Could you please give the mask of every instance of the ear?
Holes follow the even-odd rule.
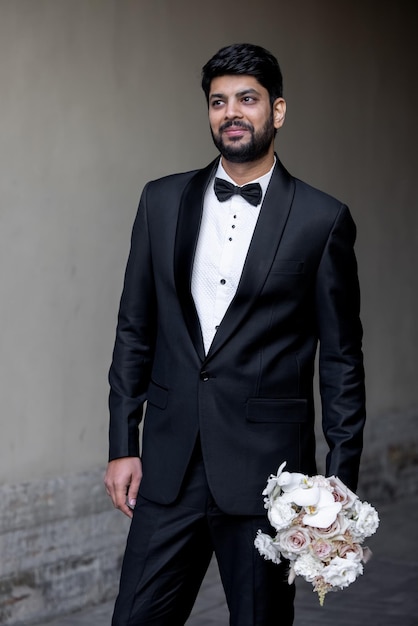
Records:
[[[274,126],[276,130],[283,126],[285,118],[286,110],[286,101],[282,98],[277,98],[273,104],[273,114]]]

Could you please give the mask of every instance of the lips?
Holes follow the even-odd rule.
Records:
[[[247,129],[238,127],[230,127],[224,131],[224,134],[228,136],[229,137],[238,137],[242,136],[245,132],[248,132]]]
[[[234,139],[241,138],[245,133],[250,131],[250,129],[244,125],[233,123],[227,123],[222,126],[220,130],[225,135],[229,138]]]

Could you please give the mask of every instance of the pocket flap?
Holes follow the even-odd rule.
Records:
[[[147,398],[148,403],[152,404],[158,407],[158,408],[165,409],[167,405],[168,399],[168,389],[165,388],[151,381],[148,389]]]
[[[280,260],[276,260],[273,264],[271,270],[273,273],[294,274],[299,274],[303,273],[304,269],[304,262],[300,260],[286,260],[282,259]]]
[[[303,423],[308,421],[308,404],[306,399],[280,399],[250,398],[247,402],[247,420],[251,422],[269,422],[292,423]]]

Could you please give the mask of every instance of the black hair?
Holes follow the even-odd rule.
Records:
[[[209,97],[211,81],[216,77],[227,75],[249,75],[255,77],[258,81],[269,93],[271,105],[277,98],[282,97],[283,89],[283,83],[282,74],[277,59],[267,50],[260,46],[246,43],[235,44],[221,48],[204,66],[202,70],[202,87],[208,101]]]

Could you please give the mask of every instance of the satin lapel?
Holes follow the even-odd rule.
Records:
[[[239,284],[235,295],[223,319],[215,336],[207,356],[209,358],[220,349],[239,325],[260,293],[266,280],[278,248],[293,200],[295,184],[293,179],[278,160],[264,199],[251,243],[248,252]]]
[[[191,290],[191,283],[193,263],[202,214],[204,194],[218,160],[218,158],[204,169],[198,171],[185,188],[180,203],[175,242],[174,263],[175,280],[177,292],[186,324],[193,343],[200,358],[203,362],[205,355],[200,325]]]

